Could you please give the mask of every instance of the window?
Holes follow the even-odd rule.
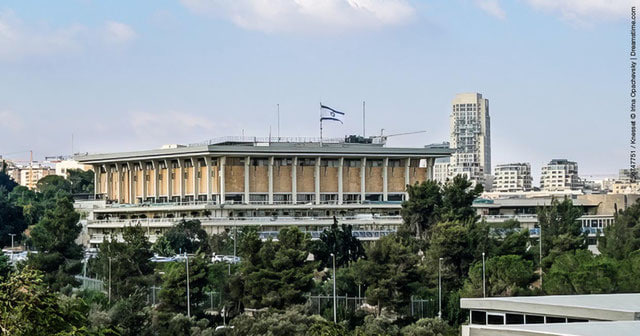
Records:
[[[504,315],[488,314],[487,315],[487,324],[492,325],[503,325],[504,323]]]
[[[567,317],[567,322],[570,323],[576,323],[585,322],[589,322],[589,320],[585,319],[568,318]]]
[[[471,324],[485,325],[486,323],[486,312],[482,311],[471,311]]]
[[[526,324],[544,324],[544,316],[534,315],[526,315]]]
[[[546,323],[550,324],[553,323],[566,323],[566,318],[562,317],[558,317],[548,316],[546,318]]]
[[[522,314],[517,314],[507,313],[506,316],[506,324],[524,324],[524,315]]]

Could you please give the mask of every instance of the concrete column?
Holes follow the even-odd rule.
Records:
[[[199,160],[196,158],[192,157],[191,159],[193,171],[193,187],[194,201],[198,201],[199,189],[199,177],[198,179],[199,166],[198,168]]]
[[[219,199],[220,197],[220,204],[225,204],[225,174],[226,156],[225,158],[224,156],[219,158],[219,182],[220,186],[219,190],[220,194]]]
[[[136,193],[135,192],[135,183],[132,172],[133,173],[134,172],[135,164],[133,164],[129,162],[127,162],[128,182],[128,192],[129,204],[135,204]]]
[[[207,186],[206,189],[207,197],[207,201],[211,201],[212,199],[212,195],[211,174],[211,159],[208,155],[204,157],[206,169],[206,182]]]
[[[179,190],[180,202],[184,201],[185,189],[184,166],[184,164],[183,159],[179,158],[177,162],[178,162],[179,172]]]
[[[366,163],[367,159],[366,158],[362,158],[361,165],[361,203],[365,201],[366,187]]]
[[[96,199],[100,189],[100,171],[101,167],[98,165],[93,165],[94,177],[94,199]]]
[[[172,196],[173,178],[172,180],[173,169],[171,160],[164,160],[167,173],[166,185],[167,189],[167,201],[170,202],[173,195]]]
[[[314,181],[315,183],[315,204],[320,204],[320,165],[321,159],[319,156],[317,159],[316,157],[315,167],[315,171],[314,169],[315,175]]]
[[[407,158],[405,164],[405,200],[407,200],[409,199],[408,192],[406,192],[406,189],[409,184],[410,186],[410,165],[411,159],[409,158]]]
[[[274,194],[273,179],[273,175],[274,157],[270,157],[269,159],[268,166],[268,204],[274,204]]]
[[[244,175],[244,203],[249,205],[250,201],[250,166],[251,158],[252,157],[248,156],[245,158]]]
[[[160,166],[160,162],[158,161],[151,161],[154,172],[153,180],[154,186],[154,193],[155,201],[157,202],[160,195],[159,188],[159,177],[160,171],[159,173]]]
[[[383,201],[388,201],[388,164],[389,160],[388,158],[384,158],[383,163]]]
[[[427,158],[426,161],[427,165],[426,170],[427,176],[427,180],[433,180],[434,176],[434,172],[433,171],[435,158]]]
[[[148,189],[147,185],[148,181],[147,178],[147,174],[146,163],[140,160],[139,164],[142,172],[142,201],[145,202],[147,197],[148,197]]]
[[[121,174],[122,168],[120,163],[116,164],[116,170],[117,178],[116,182],[117,188],[117,202],[120,203],[121,203],[122,197],[122,178]]]
[[[343,204],[343,173],[344,161],[344,157],[339,158],[338,178],[338,204]]]
[[[105,170],[105,187],[106,185],[105,192],[105,198],[108,200],[112,199],[111,187],[112,187],[111,175],[111,171],[110,166],[106,165],[102,165]]]
[[[298,158],[294,156],[292,163],[291,177],[292,179],[292,190],[291,194],[292,200],[292,204],[297,204],[297,174]]]

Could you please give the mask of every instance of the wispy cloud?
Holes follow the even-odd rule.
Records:
[[[632,5],[640,6],[640,1],[636,0],[526,0],[530,5],[535,8],[546,11],[559,14],[565,20],[573,24],[586,25],[598,21],[616,20],[630,16],[630,9]]]
[[[11,60],[34,55],[48,55],[53,54],[75,52],[82,49],[80,41],[81,37],[86,31],[85,27],[81,25],[73,25],[61,28],[54,28],[46,26],[30,27],[20,20],[13,11],[5,10],[0,12],[0,59]]]
[[[477,6],[488,14],[502,20],[506,19],[506,13],[500,4],[498,0],[474,0]]]
[[[405,0],[232,0],[180,0],[184,5],[194,12],[228,19],[236,25],[245,29],[274,33],[317,33],[321,34],[372,29],[404,24],[412,20],[415,15],[415,9]]]
[[[196,115],[190,113],[175,111],[162,112],[152,113],[144,111],[137,111],[132,114],[130,126],[135,134],[140,137],[155,137],[161,139],[166,138],[169,133],[173,139],[178,139],[192,136],[195,134],[203,135],[211,132],[215,128],[212,120]]]
[[[112,21],[105,22],[104,33],[104,38],[107,43],[116,44],[122,44],[130,42],[135,39],[137,35],[133,28],[125,23]]]

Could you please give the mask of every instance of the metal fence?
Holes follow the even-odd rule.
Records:
[[[80,288],[83,289],[87,289],[96,291],[107,292],[105,288],[104,283],[102,280],[90,278],[85,276],[77,275],[75,276],[76,280],[77,280],[81,282]]]
[[[422,298],[412,297],[406,308],[406,313],[417,318],[432,318],[437,316],[437,300],[434,298]],[[336,296],[337,310],[339,312],[339,316],[347,312],[353,312],[361,307],[366,301],[365,297]],[[333,296],[327,295],[309,295],[308,300],[312,308],[318,315],[322,315],[325,311],[333,309]]]

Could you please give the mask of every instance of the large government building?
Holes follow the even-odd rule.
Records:
[[[123,227],[130,225],[140,225],[146,229],[152,241],[181,219],[199,219],[211,235],[237,226],[258,225],[263,237],[276,236],[280,226],[296,225],[316,238],[324,228],[332,224],[334,215],[339,222],[354,225],[354,235],[364,239],[374,239],[393,231],[401,224],[400,211],[402,201],[406,199],[406,185],[433,179],[433,166],[436,158],[450,156],[452,151],[441,146],[429,146],[418,148],[388,148],[380,138],[349,137],[343,140],[315,141],[307,139],[287,139],[227,138],[189,146],[176,145],[166,146],[157,150],[76,156],[77,161],[92,166],[95,173],[95,200],[86,222],[86,244],[95,246],[107,238],[118,237]]]

